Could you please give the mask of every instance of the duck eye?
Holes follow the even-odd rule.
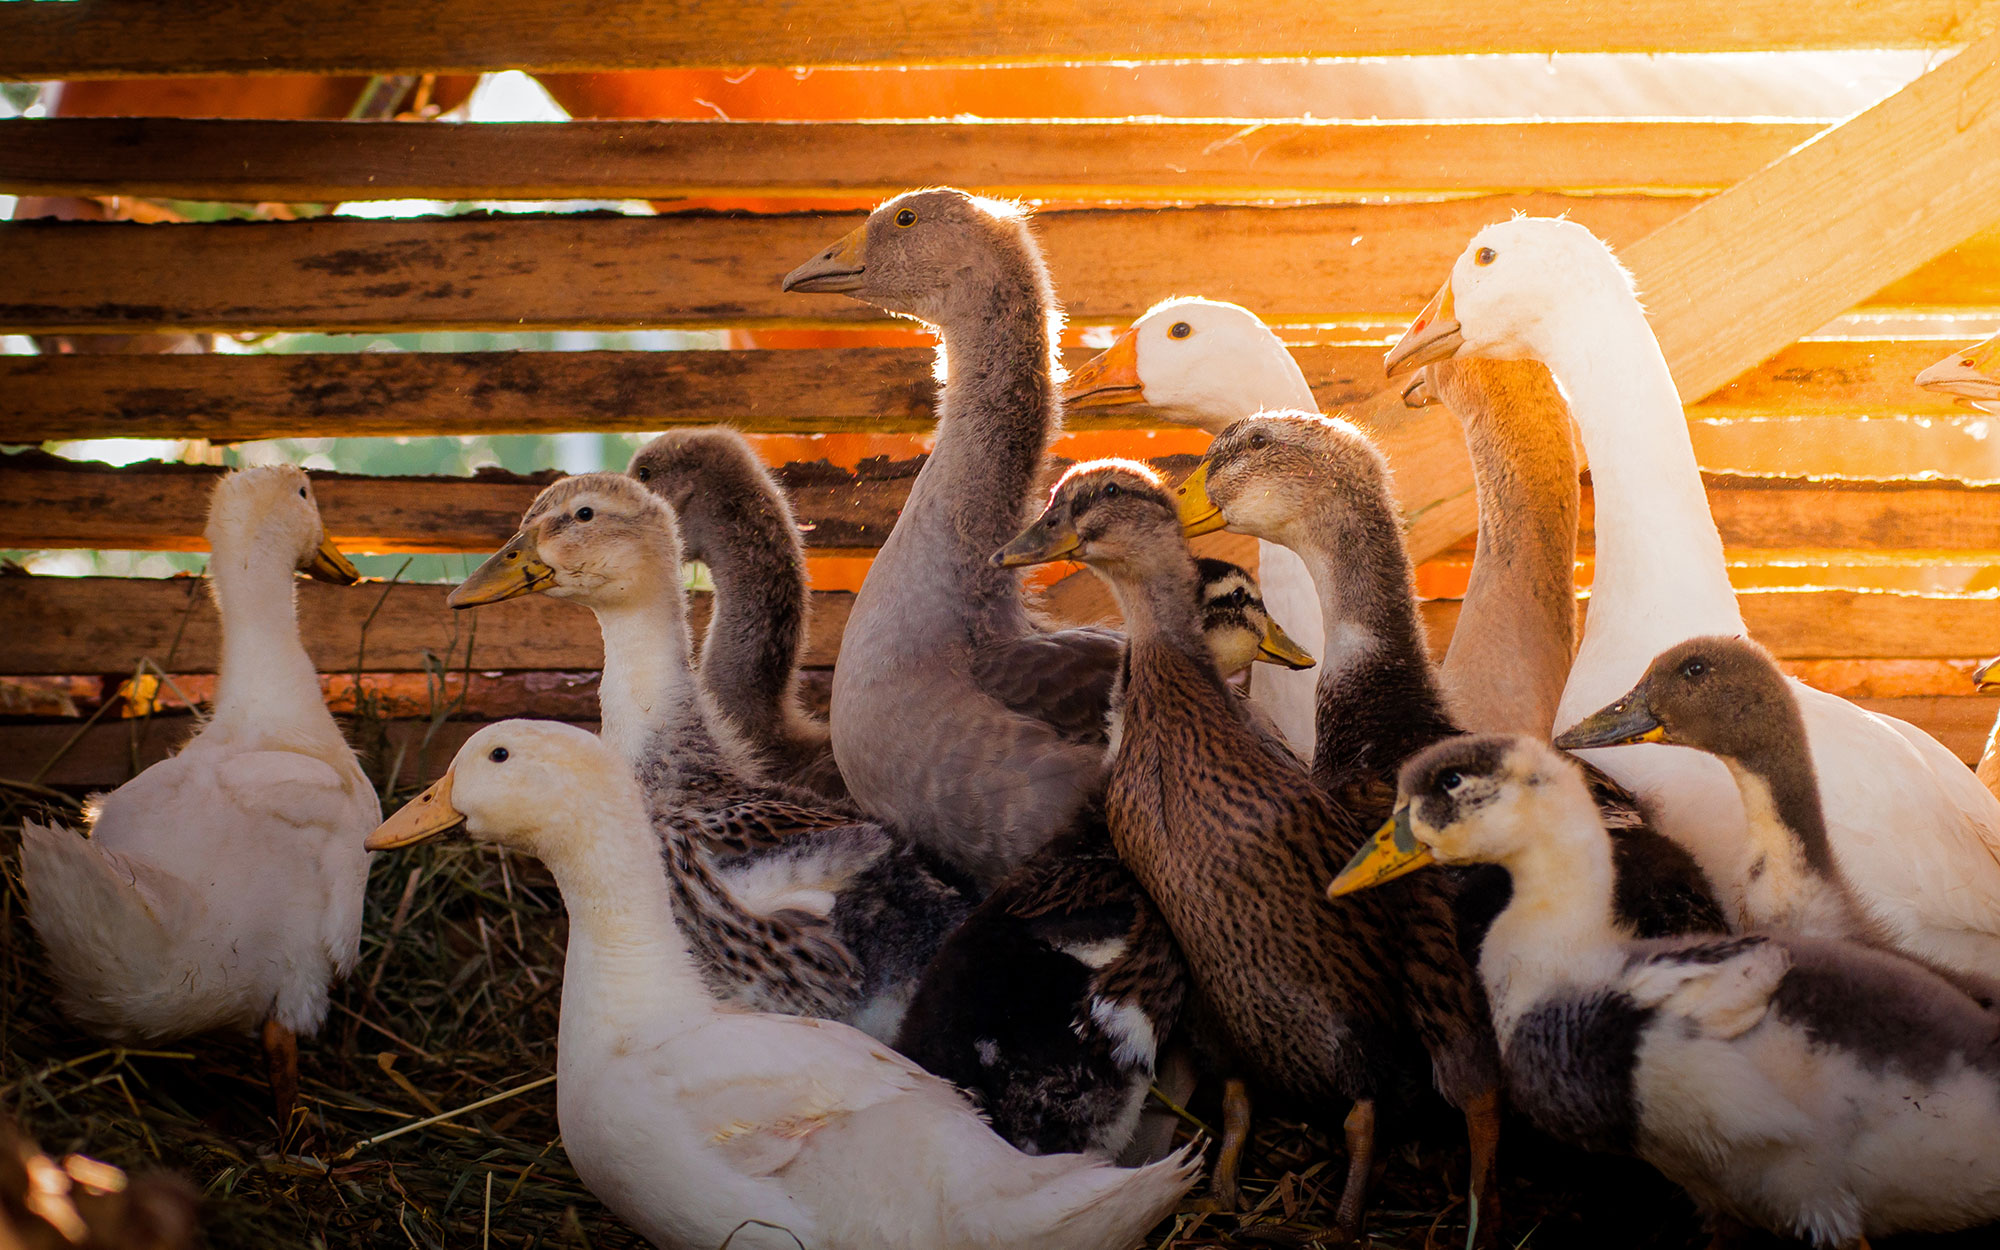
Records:
[[[646,466],[640,466],[636,471],[637,479],[643,483],[651,480],[652,470]]]
[[[1709,666],[1705,660],[1698,658],[1691,658],[1683,663],[1680,669],[1681,676],[1690,679],[1697,679],[1705,675]]]
[[[304,499],[308,498],[307,488],[302,485],[298,493],[300,498]]]
[[[1116,482],[1106,483],[1101,492],[1102,497],[1108,499],[1116,497],[1121,493],[1120,488]]]
[[[901,210],[896,214],[895,221],[899,227],[908,227],[914,225],[917,219],[917,215],[913,210],[906,208]]]
[[[577,521],[584,522],[590,521],[594,516],[594,510],[587,506],[579,508],[575,513],[574,516]]]
[[[489,753],[489,758],[492,762],[499,763],[503,763],[508,760],[510,753],[506,747],[500,746],[492,749]]]
[[[1226,602],[1234,606],[1241,607],[1247,605],[1249,601],[1249,595],[1245,589],[1238,587],[1227,596]]]
[[[1497,258],[1497,252],[1492,247],[1481,247],[1475,255],[1475,264],[1485,266],[1492,264]]]
[[[1437,785],[1446,792],[1455,792],[1463,786],[1465,779],[1457,769],[1443,771],[1437,776]]]
[[[1185,339],[1191,334],[1192,328],[1189,323],[1182,321],[1173,324],[1169,330],[1170,337],[1176,339]]]
[[[1269,442],[1267,435],[1260,431],[1251,433],[1246,440],[1247,447],[1253,450],[1261,450],[1268,446]]]

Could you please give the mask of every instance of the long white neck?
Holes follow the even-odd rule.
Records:
[[[1513,878],[1511,901],[1492,925],[1481,952],[1480,970],[1492,1007],[1496,1031],[1504,1041],[1521,1015],[1562,984],[1587,982],[1614,971],[1622,959],[1622,944],[1629,938],[1615,923],[1613,908],[1614,872],[1610,843],[1594,811],[1579,808],[1560,817],[1503,864]]]
[[[1658,652],[1693,635],[1742,633],[1743,627],[1675,386],[1659,347],[1636,301],[1596,301],[1574,327],[1591,326],[1589,335],[1560,335],[1565,346],[1546,362],[1564,390],[1581,432],[1591,468],[1596,506],[1596,569],[1582,645],[1558,714],[1557,726],[1566,727],[1628,689]]]
[[[694,1029],[717,1011],[673,917],[660,842],[644,819],[633,784],[622,780],[616,800],[570,816],[578,823],[543,857],[563,896],[570,922],[561,1011],[561,1051],[572,1051],[573,1028],[584,1029],[597,1041],[615,1043],[641,1033],[654,1038]]]
[[[221,621],[222,643],[213,726],[262,734],[278,731],[300,732],[339,740],[338,731],[326,707],[313,662],[301,642],[296,613],[294,568],[283,554],[268,545],[225,540],[218,545],[209,567],[211,586]]]
[[[638,764],[655,733],[683,709],[692,705],[695,681],[690,662],[691,642],[684,614],[672,597],[680,594],[678,587],[663,587],[657,595],[634,598],[615,606],[593,607],[603,638],[605,661],[600,686],[601,738],[628,761]]]

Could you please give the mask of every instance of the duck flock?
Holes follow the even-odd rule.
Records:
[[[454,830],[543,860],[570,913],[556,1086],[564,1149],[593,1193],[653,1243],[672,1248],[1129,1247],[1184,1202],[1214,1147],[1204,1205],[1231,1210],[1253,1106],[1343,1127],[1339,1232],[1361,1237],[1389,1125],[1440,1096],[1464,1127],[1471,1244],[1499,1246],[1510,1131],[1522,1121],[1575,1148],[1640,1157],[1690,1194],[1721,1237],[1756,1228],[1831,1248],[2000,1220],[2000,800],[1930,735],[1789,679],[1744,630],[1672,380],[1628,275],[1603,243],[1571,221],[1519,218],[1482,229],[1386,361],[1410,404],[1445,403],[1466,427],[1480,508],[1477,560],[1446,659],[1431,662],[1387,462],[1360,428],[1324,415],[1280,339],[1235,304],[1169,299],[1067,380],[1056,358],[1061,312],[1025,213],[949,188],[901,194],[783,280],[788,292],[840,294],[932,326],[942,341],[936,442],[846,621],[827,722],[802,712],[795,689],[809,602],[801,537],[782,489],[733,430],[675,430],[642,449],[625,472],[569,476],[540,494],[511,539],[450,594],[454,609],[543,594],[590,609],[603,635],[602,733],[526,719],[481,727],[439,781],[388,819],[323,701],[295,621],[294,571],[351,582],[298,468],[249,467],[217,484],[207,530],[224,643],[212,716],[178,754],[91,805],[89,834],[29,823],[22,846],[29,910],[71,1018],[118,1042],[261,1029],[281,1121],[297,1096],[297,1037],[316,1032],[357,953],[369,856]],[[1176,486],[1131,460],[1075,464],[1042,496],[1047,450],[1069,408],[1137,402],[1215,435],[1199,466]],[[1124,628],[1051,628],[1028,604],[1021,567],[1077,560],[1110,585]],[[1579,509],[1575,423],[1595,482],[1596,579],[1580,638],[1572,580]],[[2000,400],[1988,344],[1937,364],[1918,381],[1984,404]],[[1221,1083],[1219,1139],[1174,1146],[1177,1107],[1198,1079]],[[1191,553],[1186,538],[1223,529],[1258,539],[1260,574]],[[713,571],[715,608],[697,654],[682,586],[684,559]]]

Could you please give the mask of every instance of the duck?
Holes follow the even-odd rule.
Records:
[[[1108,583],[1125,619],[1129,643],[1123,678],[1123,726],[1104,804],[1112,844],[1162,915],[1185,959],[1209,1044],[1255,1087],[1310,1112],[1342,1111],[1350,1161],[1336,1217],[1344,1234],[1360,1237],[1375,1146],[1377,1101],[1414,1094],[1422,1086],[1392,1040],[1420,1037],[1437,1090],[1464,1113],[1472,1149],[1472,1192],[1481,1243],[1492,1244],[1500,1218],[1493,1169],[1499,1131],[1498,1061],[1474,974],[1461,953],[1448,893],[1436,878],[1398,896],[1371,896],[1359,907],[1321,905],[1323,883],[1378,824],[1390,805],[1356,776],[1347,790],[1325,791],[1305,775],[1292,753],[1257,734],[1238,712],[1201,633],[1193,558],[1181,536],[1181,513],[1157,477],[1130,471],[1089,484],[1026,530],[1002,555],[1016,562],[1053,558],[1079,560]],[[1340,452],[1321,461],[1331,498],[1353,502],[1345,547],[1364,549],[1380,535],[1362,532],[1367,520],[1384,524],[1398,554],[1397,519],[1380,456],[1351,426],[1342,428]],[[1432,682],[1419,638],[1389,639],[1381,646],[1342,655],[1333,681],[1399,694],[1409,682]],[[1429,725],[1393,725],[1386,707],[1372,719],[1356,699],[1355,714],[1376,735],[1422,736]],[[1364,578],[1381,572],[1360,556],[1348,562]],[[1334,627],[1351,628],[1337,609],[1324,615]],[[1321,719],[1321,750],[1335,736]]]
[[[851,797],[834,759],[828,725],[798,706],[797,671],[806,636],[809,589],[804,549],[788,497],[741,432],[723,426],[669,431],[650,441],[632,456],[626,472],[664,499],[675,513],[683,543],[683,557],[705,563],[714,581],[714,604],[700,654],[699,677],[718,714],[749,744],[768,777],[840,803]]]
[[[2000,333],[1986,340],[1950,354],[1921,371],[1915,378],[1916,385],[1930,391],[1956,396],[1965,407],[1991,414],[2000,414]]]
[[[260,465],[222,476],[211,493],[205,536],[212,552],[207,577],[222,627],[213,711],[177,752],[87,805],[85,832],[30,820],[23,824],[21,855],[28,917],[46,952],[64,1014],[86,1031],[114,1042],[151,1044],[218,1030],[249,1032],[261,1039],[280,1129],[288,1128],[297,1096],[297,1038],[317,1033],[328,1013],[330,986],[351,971],[357,959],[369,860],[361,844],[381,816],[377,794],[324,702],[317,671],[299,635],[294,572],[335,584],[353,584],[360,574],[327,538],[308,476],[294,465]]]
[[[1597,564],[1590,615],[1557,714],[1557,728],[1566,729],[1633,686],[1657,654],[1690,637],[1746,634],[1673,381],[1627,273],[1605,245],[1577,222],[1521,217],[1482,229],[1457,260],[1448,281],[1385,358],[1392,376],[1440,360],[1463,357],[1536,360],[1547,366],[1568,398],[1591,464],[1596,493]],[[1986,977],[2000,970],[2000,803],[1948,749],[1916,727],[1795,682],[1833,847],[1868,913],[1901,948],[1953,970]],[[1739,910],[1746,883],[1746,814],[1727,767],[1700,752],[1654,744],[1585,756],[1636,794],[1662,831],[1695,854],[1730,910]]]
[[[1281,339],[1253,313],[1240,305],[1198,297],[1175,297],[1154,305],[1104,351],[1077,369],[1064,385],[1063,400],[1069,409],[1143,403],[1168,420],[1216,434],[1236,420],[1264,410],[1319,410],[1316,398],[1299,365]],[[1281,545],[1259,541],[1257,576],[1270,611],[1310,638],[1320,635],[1319,602],[1307,571],[1295,555]],[[1312,675],[1280,669],[1259,673],[1249,695],[1303,759],[1313,754],[1315,681]]]
[[[1385,771],[1433,740],[1461,732],[1429,657],[1412,590],[1414,576],[1395,516],[1364,511],[1377,497],[1379,460],[1353,425],[1314,414],[1275,412],[1243,419],[1220,434],[1176,493],[1188,533],[1199,534],[1225,527],[1285,545],[1302,559],[1320,589],[1325,632],[1317,712],[1321,729],[1312,769],[1315,782],[1334,795],[1357,780],[1386,787]],[[1627,792],[1593,769],[1593,785],[1616,839],[1620,914],[1647,936],[1727,932],[1727,923],[1713,887],[1692,855],[1654,829]],[[1469,956],[1507,897],[1504,873],[1465,873],[1457,901],[1460,932]],[[1376,700],[1391,682],[1403,693],[1393,712]]]
[[[2000,718],[1996,718],[1995,726],[1990,730],[1975,769],[1975,775],[1990,791],[2000,795]],[[1973,678],[1975,690],[1983,694],[2000,686],[2000,656],[1983,661],[1974,671]]]
[[[597,618],[606,651],[600,693],[603,738],[634,768],[664,841],[676,846],[670,877],[680,913],[717,993],[749,1006],[839,1020],[886,1039],[893,1036],[919,975],[945,933],[963,917],[971,903],[906,842],[876,823],[765,777],[750,746],[723,718],[693,671],[678,532],[673,511],[645,485],[620,473],[591,473],[566,478],[544,489],[525,513],[518,534],[452,591],[446,602],[461,609],[542,593],[588,607]]]
[[[1075,829],[1103,790],[1106,704],[1125,647],[1116,631],[1093,627],[1049,629],[1030,612],[1018,574],[989,560],[1030,518],[1044,455],[1061,422],[1056,344],[1061,315],[1024,209],[950,188],[930,188],[895,196],[875,209],[861,226],[784,277],[784,291],[839,293],[926,324],[940,337],[936,443],[852,605],[833,679],[830,722],[834,754],[851,794],[864,811],[922,841],[988,891],[1051,837]]]
[[[1054,840],[1021,864],[948,936],[925,972],[895,1042],[897,1050],[971,1094],[1003,1139],[1035,1155],[1080,1150],[1126,1158],[1140,1133],[1142,1112],[1166,1043],[1175,1031],[1185,990],[1186,970],[1161,916],[1120,860],[1101,822]],[[1266,613],[1253,575],[1232,562],[1207,557],[1198,562],[1196,600],[1218,672],[1227,681],[1257,661],[1298,666],[1313,661]],[[1101,481],[1155,481],[1146,466],[1115,460],[1081,463],[1066,472],[1052,492],[1051,514]],[[1236,710],[1273,741],[1282,742],[1240,695]],[[1225,1173],[1221,1187],[1233,1191],[1233,1176]]]
[[[1641,941],[1613,913],[1611,845],[1576,762],[1535,738],[1475,734],[1440,742],[1409,760],[1401,771],[1395,814],[1328,888],[1334,899],[1356,897],[1435,864],[1501,863],[1515,880],[1515,897],[1488,934],[1479,968],[1503,1054],[1510,1102],[1545,1132],[1589,1151],[1636,1154],[1681,1186],[1716,1220],[1718,1243],[1745,1224],[1826,1247],[1862,1247],[1871,1236],[1975,1227],[2000,1215],[2000,1040],[1993,1018],[1972,998],[1921,965],[1866,944],[1774,931]]]
[[[623,752],[577,727],[553,722],[509,721],[483,727],[464,743],[444,777],[369,836],[368,848],[381,852],[418,843],[461,825],[473,840],[535,856],[553,875],[570,917],[557,1038],[557,1111],[563,1146],[580,1179],[611,1211],[658,1247],[689,1250],[721,1246],[829,1250],[1043,1247],[1089,1250],[1130,1245],[1171,1210],[1194,1180],[1191,1150],[1146,1167],[1125,1170],[1091,1155],[1026,1156],[996,1135],[962,1093],[862,1032],[835,1022],[751,1010],[717,1001],[668,901],[667,872],[646,800]]]

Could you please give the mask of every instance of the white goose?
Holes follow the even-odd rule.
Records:
[[[1556,727],[1565,729],[1634,686],[1657,654],[1690,637],[1745,633],[1671,375],[1626,273],[1603,243],[1572,221],[1524,218],[1490,226],[1473,238],[1440,291],[1386,358],[1391,375],[1456,355],[1539,360],[1558,378],[1582,434],[1597,491],[1597,569],[1584,636],[1558,711]],[[1834,854],[1871,915],[1895,937],[1896,945],[1948,968],[2000,976],[2000,804],[1944,746],[1914,727],[1795,682],[1815,761]],[[1735,784],[1721,762],[1681,748],[1648,745],[1585,755],[1648,802],[1662,830],[1695,853],[1735,910],[1748,869],[1745,815]]]
[[[296,1094],[296,1035],[316,1032],[327,1012],[329,984],[352,969],[358,950],[367,864],[362,840],[381,817],[376,795],[325,705],[313,663],[300,640],[294,598],[294,570],[340,584],[357,580],[353,567],[327,542],[305,472],[291,466],[261,466],[230,473],[214,489],[206,532],[213,553],[208,571],[223,630],[213,715],[181,751],[91,804],[89,837],[29,821],[23,828],[22,867],[30,920],[47,949],[65,1013],[86,1029],[116,1041],[173,1039],[215,1029],[261,1030],[282,1123]]]
[[[914,1250],[1028,1247],[1093,1250],[1131,1245],[1176,1204],[1193,1180],[1191,1151],[1139,1169],[1122,1169],[1089,1155],[1026,1156],[998,1137],[958,1090],[849,1026],[743,1010],[712,1000],[670,910],[661,850],[631,771],[619,754],[581,729],[550,722],[511,721],[485,727],[465,742],[448,773],[367,839],[372,850],[408,845],[463,823],[474,838],[535,855],[550,868],[571,918],[558,1035],[558,1115],[564,1146],[579,1176],[605,1204],[655,1244],[673,1250],[709,1250],[725,1244],[745,1250]]]
[[[1251,312],[1239,305],[1185,296],[1156,304],[1109,348],[1073,373],[1063,393],[1069,409],[1144,402],[1167,419],[1217,433],[1243,417],[1267,410],[1320,410],[1303,372],[1281,340]],[[1310,639],[1323,633],[1319,600],[1304,562],[1286,547],[1260,539],[1257,577],[1269,614]],[[1317,674],[1309,670],[1274,670],[1256,673],[1250,695],[1304,760],[1313,758]]]

